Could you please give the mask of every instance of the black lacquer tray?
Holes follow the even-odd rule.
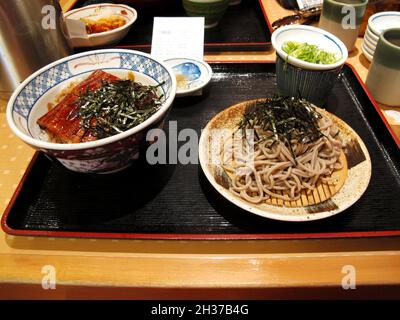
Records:
[[[205,51],[209,52],[218,51],[264,51],[271,48],[271,29],[261,1],[257,0],[242,0],[241,4],[229,7],[220,22],[218,26],[210,29],[205,29]],[[138,6],[132,5],[138,12],[138,18],[127,35],[116,47],[122,48],[133,49],[150,52],[151,48],[153,25],[153,21],[154,17],[185,17],[186,15],[182,5],[181,0],[169,1],[167,6],[161,8],[145,6]],[[78,8],[87,3],[87,0],[78,0],[73,9]]]
[[[47,159],[41,152],[36,155],[19,186],[2,219],[2,226],[6,233],[18,235],[67,236],[77,237],[179,239],[252,239],[285,238],[369,237],[400,235],[400,153],[397,145],[361,82],[350,66],[345,65],[341,79],[333,89],[325,107],[348,123],[360,136],[368,147],[372,162],[372,177],[369,187],[361,199],[348,209],[333,217],[313,222],[281,222],[259,217],[242,210],[229,202],[212,188],[198,164],[148,165],[143,156],[130,168],[122,172],[108,175],[91,175],[74,173]],[[211,63],[214,73],[213,78],[201,97],[177,98],[169,115],[169,121],[177,121],[178,129],[191,128],[199,132],[215,114],[227,107],[245,100],[270,96],[277,92],[274,62],[259,63]]]

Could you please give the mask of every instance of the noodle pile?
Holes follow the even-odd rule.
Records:
[[[335,185],[336,181],[332,177],[333,171],[340,170],[343,166],[339,158],[342,151],[343,143],[339,136],[339,131],[331,119],[319,113],[315,123],[320,132],[320,136],[313,141],[301,142],[305,139],[291,139],[290,142],[271,138],[266,139],[261,137],[273,137],[274,133],[270,131],[263,131],[255,125],[257,139],[249,138],[242,130],[238,130],[223,141],[220,151],[220,162],[223,168],[232,180],[230,191],[249,202],[257,204],[272,198],[276,198],[285,201],[294,201],[300,198],[302,191],[314,190],[319,182]]]

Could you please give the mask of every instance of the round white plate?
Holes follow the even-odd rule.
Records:
[[[364,42],[362,44],[363,49],[369,54],[373,57],[374,53],[375,50],[371,49],[367,44],[368,43]]]
[[[363,40],[365,41],[363,42],[368,42],[369,46],[376,49],[377,43],[376,41],[371,39],[368,35],[369,34],[365,34]]]
[[[377,13],[371,16],[368,21],[368,28],[378,37],[385,30],[391,28],[399,28],[400,26],[400,12],[396,11],[385,11],[387,12],[383,12]]]
[[[372,169],[370,157],[367,149],[364,143],[355,131],[343,121],[337,117],[321,109],[318,111],[323,112],[333,120],[340,129],[341,133],[349,142],[345,153],[347,157],[361,156],[360,161],[356,164],[348,168],[348,175],[343,185],[337,193],[333,195],[330,199],[318,204],[304,207],[293,207],[277,206],[265,203],[259,204],[253,204],[235,195],[221,183],[221,167],[212,161],[212,159],[218,159],[220,135],[215,134],[216,130],[235,130],[237,124],[240,120],[248,102],[244,102],[225,109],[215,116],[207,125],[202,132],[199,144],[199,158],[202,169],[212,186],[227,200],[241,208],[251,213],[267,218],[284,221],[291,221],[296,222],[317,220],[330,217],[343,211],[355,203],[362,195],[365,191],[369,183]]]
[[[362,44],[361,49],[364,55],[367,59],[367,61],[368,59],[371,63],[373,59],[373,55],[372,55],[366,50],[364,44],[363,46]]]
[[[367,28],[365,34],[366,35],[373,41],[377,43],[378,43],[379,39],[379,36],[378,36],[372,32],[369,28]]]
[[[373,53],[374,53],[375,49],[376,51],[376,46],[375,46],[368,41],[368,40],[364,38],[363,43],[362,41],[362,45],[365,45],[367,49]]]
[[[180,97],[190,95],[198,91],[204,87],[210,82],[212,75],[212,70],[209,64],[205,62],[197,60],[185,58],[174,58],[166,60],[165,59],[165,63],[169,65],[172,69],[176,77],[177,81],[177,89],[176,96]]]

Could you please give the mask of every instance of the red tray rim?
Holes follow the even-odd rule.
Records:
[[[400,230],[378,231],[331,232],[317,233],[292,233],[270,234],[257,233],[247,234],[246,233],[240,234],[192,234],[184,233],[180,234],[170,233],[129,233],[107,232],[87,232],[65,231],[24,230],[14,229],[7,224],[8,217],[21,191],[23,186],[29,175],[40,153],[36,152],[33,157],[28,166],[11,199],[4,212],[1,221],[1,227],[6,234],[17,236],[33,236],[63,238],[88,238],[111,239],[154,240],[257,240],[310,239],[354,238],[381,237],[400,236]],[[346,62],[346,64],[352,71],[365,92],[398,146],[400,149],[400,141],[396,136],[380,110],[376,102],[353,66]],[[211,61],[208,63],[215,64],[221,63],[228,64],[242,63],[261,64],[275,64],[274,60],[237,60],[233,61]]]

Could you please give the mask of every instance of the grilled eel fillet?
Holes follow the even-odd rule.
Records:
[[[37,120],[38,125],[47,132],[53,141],[61,143],[76,143],[97,140],[90,130],[86,129],[81,126],[81,122],[78,116],[79,108],[78,100],[80,95],[84,93],[88,90],[92,91],[100,88],[104,81],[109,82],[120,80],[119,78],[101,70],[96,70],[87,78],[74,87],[72,89],[58,104],[43,116]]]

